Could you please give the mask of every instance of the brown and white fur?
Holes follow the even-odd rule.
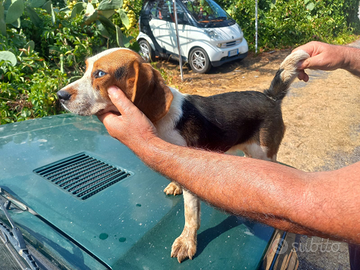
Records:
[[[269,89],[263,92],[251,91],[225,93],[208,97],[203,97],[195,95],[185,95],[166,85],[159,72],[143,61],[138,54],[130,50],[122,48],[116,48],[107,50],[86,60],[87,69],[83,77],[62,89],[58,93],[59,100],[65,108],[74,113],[82,115],[89,115],[117,110],[108,97],[107,88],[114,85],[118,86],[135,105],[154,123],[161,138],[169,142],[177,145],[201,148],[213,151],[232,153],[237,150],[241,150],[249,157],[272,161],[276,161],[276,156],[285,131],[281,110],[281,101],[285,96],[290,85],[297,76],[297,63],[309,57],[307,53],[300,50],[291,54],[283,61],[272,82]],[[175,241],[172,247],[171,256],[176,257],[180,263],[188,257],[192,259],[196,252],[197,238],[197,231],[200,226],[200,201],[196,196],[184,189],[183,193],[185,208],[185,226],[183,232]],[[182,194],[182,188],[177,183],[173,182],[164,190],[166,194]]]

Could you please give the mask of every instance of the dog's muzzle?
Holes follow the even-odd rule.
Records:
[[[60,101],[61,102],[62,102],[70,100],[71,96],[71,94],[64,90],[61,90],[57,92],[57,95]]]

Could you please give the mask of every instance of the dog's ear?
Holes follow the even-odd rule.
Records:
[[[173,95],[170,89],[166,85],[159,71],[153,69],[151,64],[134,61],[131,70],[128,75],[127,82],[127,90],[131,89],[131,101],[153,122],[155,122],[162,118],[169,111],[171,103],[173,99]]]

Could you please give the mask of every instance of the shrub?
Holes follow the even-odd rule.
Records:
[[[17,63],[14,65],[7,61],[0,61],[0,124],[25,120],[30,118],[41,117],[54,114],[59,112],[59,108],[56,103],[56,92],[58,88],[64,86],[68,81],[67,74],[56,68],[49,69],[49,63],[30,47],[26,47],[27,42],[26,37],[18,33],[13,33],[10,40],[0,34],[0,41],[3,49],[14,53]]]
[[[359,20],[357,16],[357,12],[359,5],[359,0],[352,0],[348,1],[338,0],[333,1],[327,0],[260,0],[258,4],[258,46],[265,50],[270,49],[287,47],[305,43],[312,40],[318,40],[330,43],[342,43],[350,42],[353,38],[352,34],[356,32],[359,28]],[[227,10],[243,29],[245,36],[249,43],[250,49],[254,49],[255,25],[255,3],[251,0],[238,0],[236,1],[219,1]]]
[[[96,12],[101,3],[94,0],[88,4],[81,2],[70,2],[70,8],[65,6],[64,2],[60,0],[59,3],[64,9],[53,8],[51,1],[39,0],[8,0],[4,3],[0,0],[0,114],[0,124],[2,124],[55,114],[63,112],[57,101],[56,92],[64,86],[82,75],[85,67],[85,58],[105,49],[119,45],[119,34],[124,42],[130,47],[132,37],[128,37],[129,33],[136,33],[134,24],[137,20],[135,13],[128,8],[130,1],[114,0],[102,0],[102,7],[106,9],[115,3],[122,14],[122,19],[118,12],[112,11],[113,15],[103,20],[108,28],[104,26],[102,22],[95,20],[87,21],[88,17],[85,13],[93,8],[91,12]],[[119,27],[127,26],[122,32]],[[139,3],[134,7],[139,8]]]
[[[41,7],[34,9],[38,18],[34,21],[25,8],[21,17],[20,24],[15,27],[11,24],[7,25],[6,33],[7,37],[0,35],[0,50],[12,53],[16,60],[16,64],[10,62],[3,59],[0,62],[0,124],[18,121],[60,113],[61,109],[57,102],[56,91],[69,83],[71,78],[75,78],[83,73],[83,63],[85,58],[93,54],[93,49],[100,50],[106,47],[106,39],[101,36],[94,25],[84,26],[80,17],[69,20],[65,12],[50,13]]]

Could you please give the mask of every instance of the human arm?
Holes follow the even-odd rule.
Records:
[[[360,76],[360,49],[348,46],[332,45],[325,43],[320,42],[312,41],[295,49],[294,51],[299,50],[303,50],[307,52],[311,57],[302,62],[298,69],[301,70],[299,75],[299,79],[306,81],[308,81],[309,77],[304,71],[304,69],[334,70],[340,68],[344,69],[357,76]]]
[[[339,240],[344,240],[360,244],[360,226],[359,222],[360,214],[357,208],[360,202],[360,163],[332,172],[307,173],[285,166],[271,162],[234,156],[173,145],[164,141],[157,137],[155,128],[150,122],[125,96],[122,92],[113,88],[109,90],[110,98],[120,111],[121,116],[110,113],[98,116],[108,130],[110,135],[116,138],[132,149],[146,164],[162,174],[177,182],[207,202],[228,212],[238,215],[246,216],[277,228],[297,233],[321,236]]]

